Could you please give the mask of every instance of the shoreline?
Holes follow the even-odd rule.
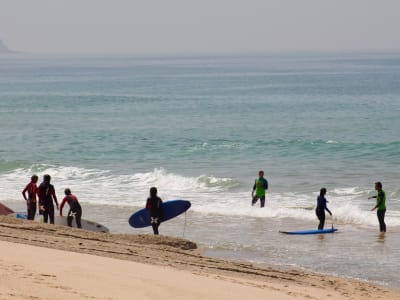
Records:
[[[133,263],[155,268],[156,272],[166,269],[172,272],[184,273],[183,277],[189,281],[188,285],[194,284],[193,290],[196,290],[196,281],[200,278],[210,278],[217,281],[211,284],[222,285],[230,283],[252,295],[257,299],[259,291],[262,295],[274,295],[274,299],[323,299],[329,297],[329,299],[379,299],[400,299],[400,291],[362,281],[319,274],[297,269],[281,269],[203,256],[203,250],[197,248],[196,244],[187,240],[163,236],[144,235],[100,233],[90,232],[66,227],[50,225],[15,219],[11,217],[0,216],[0,241],[21,244],[37,247],[66,251],[73,255],[88,255],[121,261],[128,261]],[[216,296],[228,298],[230,288],[224,292],[216,294],[216,290],[212,290],[196,299],[202,299],[211,298]],[[155,284],[164,284],[164,279],[155,276]],[[68,258],[61,259],[63,265],[68,266]],[[190,299],[192,295],[186,291],[182,296]],[[7,255],[1,260],[7,263]],[[116,297],[110,299],[124,299]],[[21,245],[18,249],[26,247]],[[91,267],[86,271],[90,273]]]

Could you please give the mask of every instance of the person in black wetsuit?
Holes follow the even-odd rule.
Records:
[[[47,174],[43,176],[43,181],[40,185],[38,189],[39,201],[39,212],[44,215],[43,216],[44,223],[47,223],[49,218],[50,218],[50,224],[54,224],[54,208],[53,201],[55,202],[57,209],[57,211],[59,207],[56,195],[54,185],[50,184],[51,176]]]
[[[69,227],[72,227],[72,221],[75,217],[76,225],[77,223],[77,228],[82,228],[81,222],[82,210],[81,206],[76,196],[72,194],[70,189],[68,188],[64,190],[65,196],[61,203],[60,208],[60,216],[62,216],[62,211],[65,204],[67,202],[70,208],[70,209],[67,215],[67,222]]]
[[[157,195],[157,188],[155,187],[151,187],[150,190],[150,196],[147,200],[146,205],[146,209],[150,210],[151,222],[152,227],[153,229],[154,235],[159,235],[158,228],[161,222],[162,212],[161,208],[162,200]]]
[[[321,188],[320,193],[320,194],[317,199],[317,203],[316,214],[320,222],[318,226],[318,230],[320,230],[324,229],[325,219],[325,209],[332,217],[332,215],[331,211],[327,208],[326,203],[328,202],[325,197],[327,191],[326,188]]]

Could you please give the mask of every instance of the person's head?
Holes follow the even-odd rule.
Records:
[[[31,176],[31,181],[35,183],[38,181],[38,176],[35,174]]]
[[[375,190],[379,191],[382,190],[382,183],[380,182],[376,182],[375,185]]]
[[[67,195],[67,196],[72,194],[70,189],[68,188],[67,187],[64,191],[65,195]]]
[[[320,196],[322,196],[326,195],[327,191],[326,188],[321,188],[320,191]]]
[[[51,176],[47,174],[46,173],[43,177],[43,181],[47,183],[50,183],[51,179]]]
[[[154,197],[157,196],[157,188],[155,187],[151,187],[150,190],[150,197]]]
[[[258,173],[258,174],[260,178],[264,176],[264,171],[260,170]]]

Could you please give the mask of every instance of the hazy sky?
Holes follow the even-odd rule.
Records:
[[[37,0],[0,0],[0,37],[11,49],[36,53],[128,53],[137,54],[178,53],[265,52],[311,50],[321,51],[350,50],[400,50],[400,0],[222,0]]]

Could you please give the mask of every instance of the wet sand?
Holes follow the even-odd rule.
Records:
[[[306,272],[299,270],[284,270],[202,256],[196,244],[187,240],[163,236],[98,233],[20,220],[0,215],[0,250],[2,254],[0,261],[0,299],[48,299],[56,297],[61,299],[129,299],[133,297],[137,299],[329,299],[400,299],[400,291],[374,285],[369,283]]]

